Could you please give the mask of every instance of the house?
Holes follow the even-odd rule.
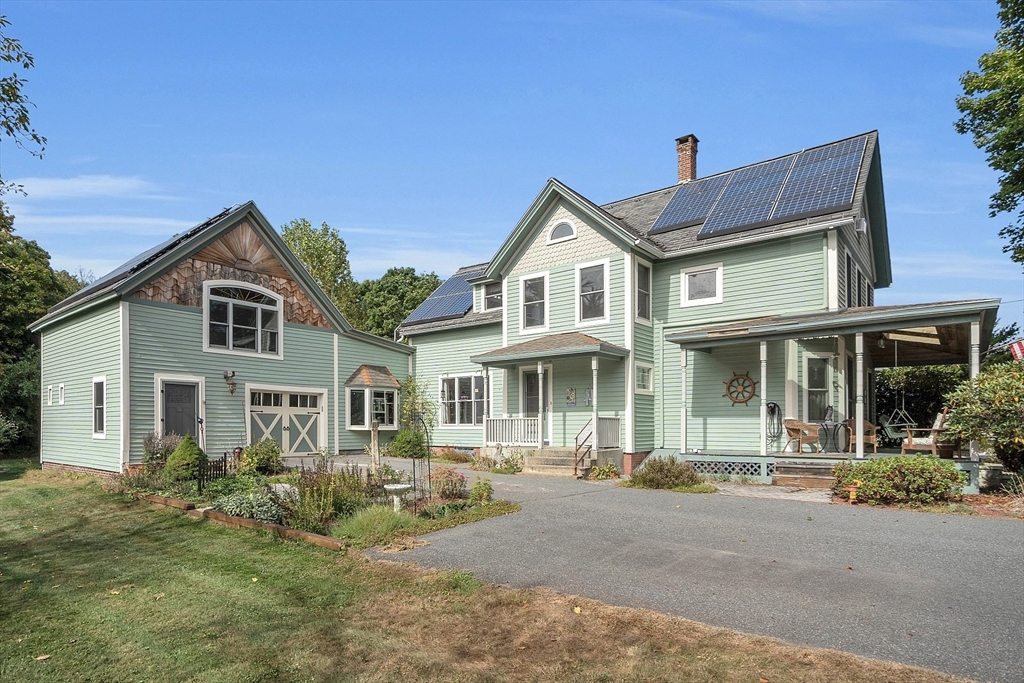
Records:
[[[875,307],[874,291],[890,286],[892,278],[878,133],[873,131],[703,178],[696,175],[697,137],[690,135],[677,139],[678,175],[676,184],[599,206],[557,180],[550,179],[489,262],[460,269],[402,323],[398,332],[415,349],[414,376],[440,404],[439,423],[431,435],[431,445],[479,449],[520,448],[573,468],[607,460],[629,471],[650,453],[671,454],[699,463],[704,472],[770,477],[787,444],[776,432],[782,417],[813,423],[849,418],[875,420],[874,370],[899,364],[970,363],[974,374],[993,327],[999,300],[992,299]],[[862,458],[863,440],[854,453]]]
[[[384,435],[397,429],[399,394],[396,377],[408,376],[412,348],[355,330],[341,315],[252,202],[230,208],[142,254],[50,309],[32,328],[41,333],[41,460],[44,467],[118,473],[143,461],[143,440],[149,432],[191,434],[210,455],[217,455],[266,437],[275,438],[287,457],[362,449],[369,441],[371,421],[377,420]]]

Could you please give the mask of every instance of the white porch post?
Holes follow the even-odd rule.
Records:
[[[980,373],[980,321],[975,321],[970,323],[970,378],[973,379]],[[977,462],[980,458],[980,443],[973,439],[970,444],[970,454],[971,460]]]
[[[856,454],[856,458],[864,459],[864,343],[863,332],[857,332],[855,336],[856,372],[856,399],[855,422]]]
[[[592,357],[592,447],[596,457],[596,452],[599,446],[598,433],[598,406],[597,402],[598,388],[598,376],[599,360],[596,355]]]
[[[482,446],[487,447],[487,436],[488,422],[492,415],[492,407],[490,398],[491,380],[491,369],[484,365],[484,407],[485,405],[483,424],[483,433]]]
[[[680,451],[683,456],[687,451],[687,412],[688,408],[687,403],[687,376],[688,354],[687,349],[681,348],[681,405],[680,438]]]
[[[767,341],[761,341],[759,345],[760,347],[760,383],[761,387],[760,416],[760,455],[765,456],[768,454],[767,412],[767,398],[766,394],[767,382]]]
[[[539,360],[537,364],[538,388],[538,449],[542,449],[544,444],[544,430],[545,414],[544,388],[543,363]]]

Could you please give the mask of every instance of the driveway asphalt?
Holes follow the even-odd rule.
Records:
[[[400,558],[427,567],[466,569],[485,581],[519,587],[542,586],[620,606],[646,608],[725,628],[924,667],[984,681],[1024,682],[1024,524],[1019,521],[832,505],[813,498],[801,500],[735,495],[699,495],[619,488],[614,484],[522,475],[490,475],[497,497],[522,503],[522,512],[427,535],[428,545],[403,553]]]

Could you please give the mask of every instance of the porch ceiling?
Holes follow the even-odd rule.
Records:
[[[875,367],[890,367],[896,364],[909,365],[968,363],[970,358],[970,322],[981,322],[981,351],[985,349],[989,342],[999,304],[998,298],[962,301],[890,306],[847,308],[838,311],[814,314],[772,316],[666,334],[666,339],[688,349],[710,350],[716,347],[767,341],[846,335],[860,332],[865,334],[865,349],[871,356]],[[885,341],[881,347],[878,340],[883,337]]]
[[[484,366],[497,367],[513,367],[520,364],[576,356],[594,356],[619,360],[629,356],[628,350],[588,335],[577,332],[564,333],[547,335],[470,357],[470,361]]]

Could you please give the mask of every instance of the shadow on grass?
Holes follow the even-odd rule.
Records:
[[[39,461],[29,458],[0,458],[0,482],[13,480],[21,478],[26,471],[40,469]]]

